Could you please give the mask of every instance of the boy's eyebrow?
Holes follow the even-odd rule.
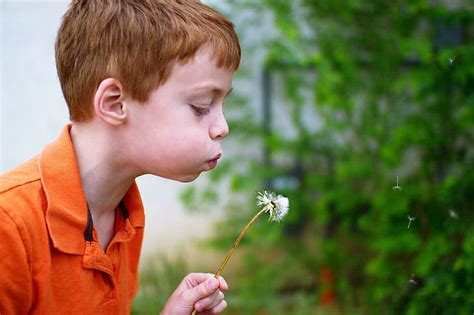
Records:
[[[215,94],[221,94],[221,95],[225,94],[224,98],[225,98],[230,95],[233,90],[233,87],[230,88],[229,91],[226,92],[220,88],[219,87],[210,85],[211,86],[203,86],[195,88],[194,91],[207,90],[208,90]]]

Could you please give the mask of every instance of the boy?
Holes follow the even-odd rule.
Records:
[[[137,269],[143,234],[144,213],[135,178],[146,173],[184,182],[194,181],[201,172],[214,168],[221,155],[220,141],[229,133],[223,110],[223,101],[232,89],[232,76],[240,63],[240,47],[232,24],[221,15],[198,1],[144,0],[74,0],[63,18],[56,40],[56,61],[59,79],[70,113],[71,123],[65,127],[56,141],[46,146],[42,152],[31,160],[0,176],[0,213],[3,219],[0,229],[0,272],[0,314],[129,314],[132,300],[138,290]],[[194,310],[204,313],[221,313],[226,307],[223,292],[229,288],[223,278],[215,279],[209,274],[196,273],[187,275],[168,300],[161,314],[189,314]]]

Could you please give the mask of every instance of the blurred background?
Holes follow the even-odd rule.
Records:
[[[265,189],[290,197],[290,213],[282,223],[270,223],[263,217],[249,230],[223,273],[232,288],[226,296],[230,314],[474,314],[474,5],[472,1],[402,0],[398,1],[278,0],[215,0],[206,2],[235,22],[243,50],[242,64],[234,79],[234,91],[225,108],[232,132],[224,143],[224,158],[217,169],[186,185],[149,177],[138,179],[148,216],[141,268],[141,289],[134,303],[133,314],[157,313],[185,274],[190,271],[215,272],[222,258],[256,210],[255,193]],[[68,117],[54,69],[54,37],[67,3],[2,1],[1,6],[1,46],[0,168],[2,172],[27,159],[56,137]]]

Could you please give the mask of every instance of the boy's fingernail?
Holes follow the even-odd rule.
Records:
[[[213,290],[217,289],[219,285],[219,281],[217,279],[213,278],[211,279],[210,279],[207,285],[207,286],[209,290]]]

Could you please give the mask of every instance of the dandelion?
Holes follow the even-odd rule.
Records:
[[[269,221],[279,222],[287,215],[289,208],[289,202],[288,198],[276,194],[272,192],[263,191],[265,192],[258,192],[257,197],[257,206],[262,207],[259,211],[249,222],[242,231],[239,236],[234,243],[232,247],[222,262],[215,275],[216,279],[220,275],[229,260],[231,256],[250,227],[257,219],[261,214],[266,213],[269,215]]]
[[[415,275],[413,273],[408,281],[409,284],[412,285],[418,285],[418,281],[415,279]]]
[[[408,224],[407,228],[409,229],[412,221],[413,221],[417,218],[413,217],[412,218],[409,214],[407,217],[409,221]]]
[[[258,192],[257,199],[257,205],[262,207],[261,211],[269,213],[269,220],[275,221],[279,222],[285,217],[288,212],[289,206],[289,202],[288,198],[286,198],[280,195],[276,195],[272,192],[263,191],[265,192]]]
[[[397,175],[397,181],[396,186],[391,187],[394,189],[392,190],[402,190],[402,189],[399,185],[399,178]]]
[[[449,209],[449,217],[453,219],[458,219],[458,215],[457,212],[452,209]]]

